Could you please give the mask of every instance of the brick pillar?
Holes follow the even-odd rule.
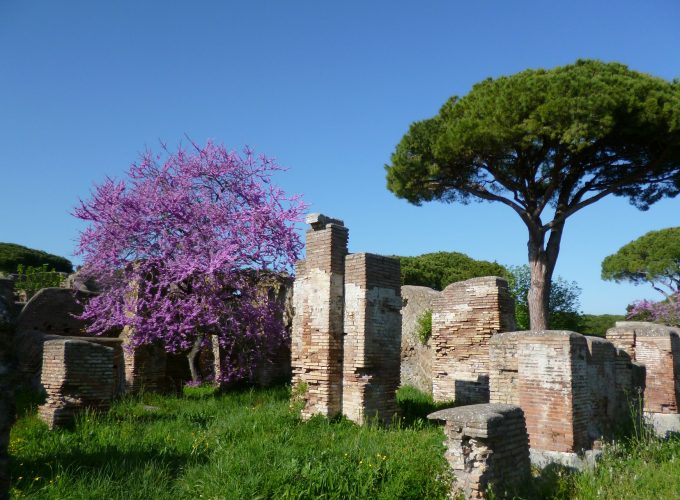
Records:
[[[396,391],[400,382],[401,323],[400,268],[398,260],[371,254],[362,253],[347,256],[345,262],[344,358],[343,369],[343,413],[350,419],[360,424],[373,417],[388,423],[397,410]]]
[[[573,453],[589,448],[588,429],[590,394],[587,363],[588,349],[585,337],[576,333],[564,331],[541,331],[528,333],[520,338],[518,348],[519,370],[519,393],[520,405],[525,414],[531,449]]]
[[[489,401],[489,340],[494,333],[515,330],[514,301],[510,294],[506,280],[498,277],[483,277],[450,284],[434,303],[432,322],[432,344],[434,352],[433,373],[433,398],[437,401],[454,400],[461,404],[484,403]]]
[[[47,393],[47,402],[39,407],[39,416],[51,428],[73,424],[75,415],[87,409],[105,411],[109,410],[113,388],[113,348],[79,340],[64,339],[47,341],[44,345],[41,382]]]
[[[345,257],[347,253],[348,231],[342,221],[319,214],[309,214],[305,221],[313,227],[306,234],[306,259],[297,263],[293,297],[295,313],[293,320],[291,353],[293,373],[293,386],[302,393],[298,395],[304,400],[303,419],[318,414],[330,417],[341,413],[342,396],[343,322]]]
[[[453,484],[452,498],[457,497],[462,493],[466,498],[486,498],[487,491],[490,486],[498,498],[509,497],[508,493],[530,479],[530,459],[528,438],[522,409],[516,405],[496,404],[478,404],[442,410],[429,415],[429,419],[444,420],[446,440],[444,444],[447,449],[445,454],[456,480]]]

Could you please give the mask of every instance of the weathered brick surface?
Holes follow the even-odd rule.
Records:
[[[400,281],[400,268],[398,260],[376,255],[362,253],[347,256],[345,262],[344,352],[343,375],[343,413],[350,419],[360,424],[371,418],[376,418],[388,423],[397,411],[396,393],[400,380],[401,310]]]
[[[136,393],[141,391],[164,392],[168,390],[167,367],[167,355],[162,346],[157,344],[145,345],[133,348],[128,345],[130,333],[129,328],[125,327],[120,337],[123,341],[123,350],[125,365],[125,384],[127,392]]]
[[[342,399],[344,272],[347,249],[348,231],[340,221],[317,214],[313,214],[306,219],[313,226],[306,234],[306,259],[297,263],[293,297],[295,314],[293,322],[291,354],[293,371],[293,386],[306,387],[305,404],[302,415],[305,419],[315,414],[331,416],[341,413]]]
[[[432,374],[433,354],[431,337],[424,345],[419,337],[419,320],[427,310],[432,311],[434,302],[441,292],[422,286],[405,285],[400,288],[403,304],[401,312],[402,318],[401,353],[401,385],[409,385],[415,387],[424,392],[432,394]]]
[[[530,465],[528,436],[522,409],[516,405],[496,404],[478,404],[437,411],[427,418],[445,421],[446,449],[445,454],[456,480],[453,486],[452,496],[458,496],[461,492],[468,498],[485,498],[488,486],[492,487],[495,494],[499,497],[505,497],[507,492],[519,486],[530,478]]]
[[[576,333],[559,331],[542,331],[528,333],[520,337],[518,348],[519,370],[519,393],[520,405],[525,414],[531,447],[543,450],[566,452],[574,452],[589,448],[587,429],[589,413],[589,396],[587,358],[587,343],[585,337]]]
[[[500,333],[493,335],[489,341],[489,379],[490,399],[491,403],[519,404],[519,376],[518,341],[520,337],[529,332],[523,331]]]
[[[81,340],[61,339],[46,342],[43,351],[43,366],[41,382],[47,393],[47,401],[39,407],[39,416],[52,428],[71,424],[76,414],[86,409],[105,411],[109,410],[113,389],[113,348]]]
[[[432,323],[432,344],[434,351],[433,374],[433,396],[436,401],[451,400],[464,404],[489,402],[489,340],[494,333],[515,330],[514,303],[505,280],[498,277],[484,277],[451,284],[442,293],[434,304]]]
[[[608,330],[606,336],[627,352],[636,361],[644,365],[646,370],[646,374],[644,398],[644,411],[651,413],[674,414],[679,413],[680,394],[680,329],[646,322],[625,322],[616,322],[615,327]]]
[[[555,331],[497,333],[490,341],[490,372],[491,402],[516,402],[524,409],[532,449],[555,452],[575,453],[596,446],[599,439],[612,437],[612,433],[630,417],[644,386],[644,367],[632,361],[628,355],[605,339],[583,336],[573,332]]]

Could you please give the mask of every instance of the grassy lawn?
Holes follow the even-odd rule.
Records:
[[[208,388],[186,388],[184,396],[172,397],[149,394],[116,402],[108,415],[86,415],[79,419],[74,429],[51,431],[35,416],[35,404],[20,403],[25,412],[12,430],[11,443],[13,486],[13,497],[122,499],[188,498],[445,498],[448,488],[443,446],[444,436],[440,428],[417,417],[434,409],[431,401],[414,391],[406,390],[399,395],[406,414],[401,423],[388,428],[373,426],[360,427],[346,420],[329,421],[320,417],[303,424],[289,409],[287,388],[257,389],[217,395]]]
[[[205,388],[186,388],[184,395],[175,397],[149,394],[117,401],[108,415],[83,415],[72,430],[50,431],[35,415],[35,401],[20,400],[21,416],[12,431],[10,447],[12,455],[12,497],[120,499],[185,498],[446,498],[450,480],[444,455],[442,428],[421,418],[437,408],[428,397],[411,388],[401,388],[398,397],[404,418],[389,428],[377,426],[359,427],[346,420],[316,418],[303,424],[289,409],[289,392],[285,387],[245,390],[218,395]],[[534,478],[520,495],[524,498],[680,498],[680,438],[663,442],[652,439],[634,439],[611,448],[595,470],[574,475],[558,468],[550,468]]]

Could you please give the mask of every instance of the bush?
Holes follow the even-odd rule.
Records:
[[[47,264],[50,267],[59,272],[69,273],[73,272],[73,267],[71,262],[65,258],[50,254],[46,252],[11,243],[0,243],[0,272],[15,273],[19,265],[26,267],[30,266],[37,267]]]
[[[64,276],[53,268],[50,270],[47,263],[37,267],[29,266],[25,268],[20,264],[17,269],[17,278],[15,284],[16,290],[25,292],[27,299],[31,297],[38,291],[43,288],[52,287],[59,287],[64,278]]]
[[[418,338],[423,345],[426,345],[431,336],[432,332],[432,310],[428,309],[423,312],[423,313],[417,320],[417,331],[416,331]]]
[[[494,262],[476,260],[464,254],[456,252],[438,252],[415,256],[392,256],[400,261],[401,267],[401,279],[402,285],[409,285],[426,286],[438,290],[442,290],[447,286],[452,283],[477,277],[490,276],[499,276],[507,278],[511,275],[504,266]]]

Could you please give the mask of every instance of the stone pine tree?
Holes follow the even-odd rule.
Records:
[[[531,271],[531,286],[528,303],[532,330],[547,327],[547,308],[551,282],[566,221],[571,215],[609,195],[627,197],[634,206],[644,210],[661,198],[676,196],[680,191],[680,81],[671,82],[628,69],[625,65],[580,59],[574,64],[547,70],[527,70],[511,76],[485,80],[475,85],[466,96],[450,98],[435,117],[413,123],[398,145],[387,167],[387,186],[395,195],[415,204],[433,200],[466,203],[472,200],[499,202],[515,211],[528,228],[528,260]]]
[[[637,285],[645,283],[649,284],[669,300],[674,301],[680,291],[680,227],[673,227],[656,231],[652,231],[625,245],[615,253],[605,258],[602,263],[602,279],[617,282],[627,281]]]

